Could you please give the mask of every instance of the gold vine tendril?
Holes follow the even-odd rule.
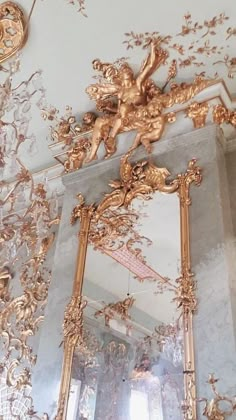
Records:
[[[236,36],[236,28],[233,28],[229,27],[226,32],[227,32],[227,35],[226,40],[227,40],[233,36]]]
[[[211,19],[207,21],[206,19],[203,23],[193,22],[192,19],[192,15],[188,12],[184,17],[185,22],[180,33],[177,34],[177,36],[185,36],[191,34],[195,34],[199,31],[204,31],[204,32],[201,37],[203,38],[207,36],[208,35],[216,35],[216,32],[213,30],[218,26],[224,24],[229,18],[223,13],[222,12],[219,16],[215,16]]]
[[[227,54],[226,54],[223,59],[217,61],[213,63],[213,65],[222,64],[224,64],[228,71],[228,77],[232,79],[235,76],[236,72],[236,57],[231,57]]]
[[[123,42],[127,49],[140,48],[144,49],[148,48],[152,42],[160,46],[167,48],[170,53],[176,51],[175,52],[182,57],[174,57],[179,63],[180,68],[185,68],[191,66],[196,66],[201,67],[206,65],[206,61],[198,59],[201,56],[210,57],[214,55],[219,55],[220,59],[214,64],[224,63],[224,59],[222,55],[224,48],[212,43],[213,37],[222,31],[221,27],[229,20],[229,17],[222,13],[208,20],[201,22],[194,21],[191,14],[188,13],[184,15],[184,23],[180,32],[173,34],[163,35],[158,31],[139,33],[132,31],[124,33],[125,39]],[[227,35],[226,40],[227,40],[236,34],[236,28],[229,27],[226,32]],[[178,37],[182,37],[189,38],[189,43],[183,45],[177,41]],[[233,62],[234,56],[225,64],[227,68],[234,65]],[[228,77],[232,78],[234,74],[234,70],[231,72],[229,68]],[[201,43],[203,39],[207,39]],[[173,58],[171,54],[169,58]]]
[[[203,411],[203,415],[209,420],[225,420],[236,412],[236,396],[232,398],[227,395],[222,395],[217,391],[216,384],[219,380],[215,378],[214,374],[210,374],[207,382],[210,386],[213,394],[213,398],[209,401],[208,399],[204,398],[199,399],[199,402],[205,402],[205,406]]]
[[[87,17],[87,15],[85,11],[86,10],[85,1],[86,0],[69,0],[69,4],[75,6],[79,6],[78,11],[80,13],[85,17]],[[67,2],[68,4],[68,0],[66,0]]]

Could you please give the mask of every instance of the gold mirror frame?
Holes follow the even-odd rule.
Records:
[[[128,211],[132,200],[138,196],[146,199],[150,198],[154,192],[171,193],[178,193],[180,205],[181,265],[181,274],[177,281],[178,286],[175,299],[177,306],[181,312],[183,319],[184,353],[184,399],[182,405],[183,416],[184,420],[197,420],[196,405],[196,390],[192,318],[197,305],[195,293],[195,281],[191,269],[190,246],[189,217],[189,208],[191,204],[190,189],[191,184],[200,185],[202,177],[201,170],[196,164],[196,159],[191,160],[185,173],[177,175],[173,180],[168,181],[170,174],[166,168],[159,168],[148,161],[142,161],[133,165],[129,160],[131,151],[121,158],[120,173],[120,179],[109,183],[112,189],[97,206],[93,205],[86,205],[82,195],[78,194],[79,203],[73,210],[70,223],[74,224],[78,218],[80,222],[79,243],[75,277],[72,297],[65,311],[63,327],[64,341],[64,355],[61,382],[56,420],[65,420],[66,418],[71,377],[72,361],[75,346],[83,340],[83,310],[87,302],[83,300],[82,291],[87,249],[90,231],[93,233],[98,221],[108,208],[117,209],[123,205]]]

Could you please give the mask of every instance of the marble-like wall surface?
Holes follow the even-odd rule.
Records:
[[[229,194],[231,209],[232,219],[235,238],[236,236],[236,150],[234,150],[234,151],[226,153],[225,157],[226,163],[227,174],[228,178]]]
[[[205,383],[208,374],[213,373],[220,379],[219,390],[232,396],[236,394],[236,359],[235,324],[236,318],[235,277],[236,279],[234,237],[224,152],[218,138],[219,133],[212,128],[207,141],[201,146],[205,149],[200,152],[203,171],[203,181],[199,190],[192,190],[193,205],[190,212],[191,232],[191,250],[193,271],[196,275],[197,285],[198,309],[194,321],[194,330],[196,354],[197,385],[198,397],[212,397],[209,387]],[[204,418],[199,408],[198,418]]]
[[[193,186],[191,190],[192,204],[190,210],[192,263],[198,286],[197,296],[199,301],[198,310],[194,320],[198,394],[201,398],[209,395],[206,383],[208,373],[215,372],[222,380],[222,390],[231,393],[236,393],[236,371],[235,322],[234,265],[233,228],[231,216],[224,157],[218,138],[218,131],[215,126],[211,125],[181,136],[163,140],[154,145],[152,159],[158,166],[167,168],[174,175],[185,171],[189,160],[196,157],[203,170],[203,182],[199,188]],[[108,180],[119,178],[119,157],[108,160],[65,176],[64,181],[66,188],[59,231],[45,321],[42,330],[38,354],[38,360],[33,378],[33,395],[35,409],[40,412],[47,412],[52,419],[55,414],[58,397],[63,356],[62,335],[62,326],[65,307],[70,299],[75,271],[79,223],[72,227],[69,222],[71,211],[77,203],[76,194],[81,193],[85,196],[87,203],[98,202],[105,192],[109,191]],[[134,155],[134,161],[147,157],[141,147]],[[202,417],[199,410],[199,419]]]

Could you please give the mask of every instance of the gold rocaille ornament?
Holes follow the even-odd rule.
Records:
[[[21,8],[13,2],[5,2],[0,5],[0,63],[4,62],[22,48],[27,36],[26,25],[24,14]]]

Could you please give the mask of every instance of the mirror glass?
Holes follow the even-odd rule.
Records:
[[[134,199],[128,209],[122,208],[105,212],[102,217],[91,224],[82,295],[87,302],[84,312],[84,328],[82,345],[76,347],[73,358],[70,393],[66,420],[182,420],[181,403],[183,396],[183,340],[180,314],[177,309],[176,296],[177,279],[180,275],[181,256],[180,251],[180,220],[179,199],[177,194],[167,194],[155,193],[150,200]]]

